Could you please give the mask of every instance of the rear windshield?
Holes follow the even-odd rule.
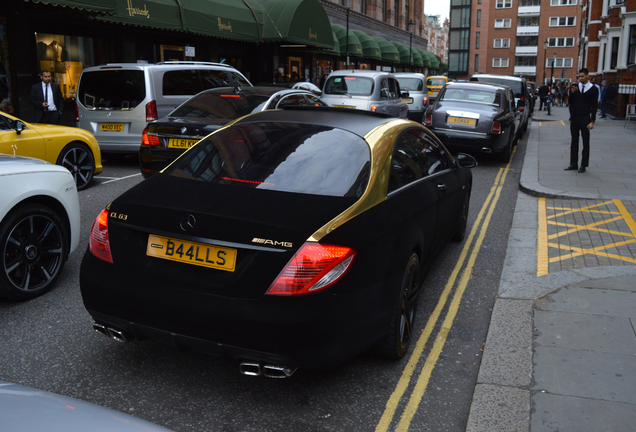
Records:
[[[260,111],[264,105],[269,100],[269,96],[261,95],[238,95],[234,93],[223,95],[212,93],[201,93],[187,101],[168,115],[171,117],[185,117],[206,118],[235,119],[253,112]]]
[[[231,86],[246,87],[252,86],[246,79],[239,74],[234,72],[223,70],[197,69],[186,70],[180,70],[168,71],[164,73],[162,89],[164,96],[180,96],[187,95],[191,96],[208,89]]]
[[[145,99],[146,95],[146,88],[144,74],[142,70],[131,70],[109,69],[100,71],[84,72],[81,79],[78,95],[78,100],[88,109],[115,109],[126,110],[133,109]]]
[[[364,77],[344,76],[330,77],[324,88],[325,94],[335,95],[338,94],[344,94],[364,96],[368,96],[372,94],[374,89],[374,84],[373,79]]]
[[[399,85],[401,89],[409,91],[419,91],[423,90],[424,86],[422,79],[414,78],[398,78]]]
[[[472,103],[482,104],[499,107],[501,103],[499,93],[485,91],[481,90],[465,89],[452,89],[447,88],[440,98],[441,101],[452,101]]]
[[[473,77],[469,80],[474,81],[485,82],[495,84],[507,86],[513,91],[515,98],[520,98],[524,97],[524,90],[525,82],[521,80],[507,79],[503,77],[499,78],[495,77]]]
[[[370,150],[365,141],[357,135],[338,129],[321,126],[292,123],[277,122],[273,123],[241,123],[212,134],[197,144],[166,169],[164,173],[172,176],[236,187],[244,187],[327,196],[350,197],[361,197],[366,188],[370,169]]]
[[[427,86],[442,86],[446,84],[447,80],[442,78],[429,78],[427,81]]]

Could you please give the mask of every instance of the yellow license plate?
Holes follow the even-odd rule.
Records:
[[[402,101],[408,103],[413,103],[413,98],[402,98]]]
[[[460,124],[465,125],[469,125],[473,126],[477,123],[475,119],[464,118],[460,117],[449,117],[448,119],[448,123]]]
[[[237,253],[236,249],[200,243],[192,242],[160,236],[150,234],[148,239],[147,248],[147,255],[150,256],[184,263],[194,265],[208,267],[226,271],[233,272],[235,268]]]
[[[339,105],[334,105],[334,107],[339,108],[355,109],[357,107],[353,106]]]
[[[168,146],[170,148],[175,148],[186,149],[191,147],[198,142],[198,140],[186,139],[169,139]]]
[[[124,124],[101,124],[100,126],[100,130],[103,131],[109,131],[120,132],[124,130]]]

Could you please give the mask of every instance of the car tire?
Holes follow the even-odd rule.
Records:
[[[467,227],[468,216],[469,212],[469,207],[471,192],[471,188],[472,187],[468,186],[466,191],[464,197],[456,231],[451,239],[451,240],[455,242],[459,242],[464,240]]]
[[[60,152],[56,164],[64,167],[68,169],[74,177],[76,185],[78,191],[86,188],[92,180],[95,169],[95,163],[94,158],[90,149],[84,145],[79,143],[70,143]]]
[[[495,156],[497,161],[500,162],[508,164],[510,161],[512,153],[513,143],[517,141],[518,139],[517,137],[513,137],[507,144],[502,151],[496,154]]]
[[[68,253],[68,240],[66,226],[57,214],[49,208],[43,205],[35,203],[28,203],[18,206],[9,212],[0,226],[0,245],[2,256],[0,275],[0,296],[12,300],[28,300],[44,294],[52,287],[60,275]]]
[[[403,274],[401,280],[397,301],[394,305],[392,310],[389,324],[388,333],[376,346],[376,352],[381,356],[388,359],[395,360],[402,358],[407,352],[413,337],[413,325],[415,317],[420,286],[420,268],[418,256],[413,252],[408,260]]]

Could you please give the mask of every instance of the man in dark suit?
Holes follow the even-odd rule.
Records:
[[[64,101],[59,84],[51,83],[51,72],[46,70],[41,72],[41,82],[32,86],[30,97],[30,103],[34,106],[35,112],[35,123],[60,124]]]
[[[570,164],[565,170],[578,170],[579,173],[584,173],[589,165],[590,139],[590,130],[594,128],[594,124],[596,120],[597,105],[599,96],[598,89],[589,79],[589,74],[588,69],[584,68],[579,71],[579,83],[572,85],[570,92],[569,100],[571,141],[570,158]],[[582,137],[583,147],[580,166],[578,164],[579,142],[579,135]]]

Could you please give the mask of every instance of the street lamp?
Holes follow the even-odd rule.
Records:
[[[551,82],[550,86],[552,87],[553,86],[554,78],[554,72],[555,62],[556,64],[557,52],[553,53],[553,60],[551,68]]]
[[[547,54],[547,49],[549,45],[549,41],[547,39],[544,43],[544,62],[543,79],[544,85],[546,82],[546,72]]]
[[[410,35],[409,52],[409,63],[410,69],[412,66],[412,39],[413,33],[414,32],[410,31]],[[407,24],[407,28],[411,29],[409,27],[415,24],[413,20],[409,20],[411,21]]]

